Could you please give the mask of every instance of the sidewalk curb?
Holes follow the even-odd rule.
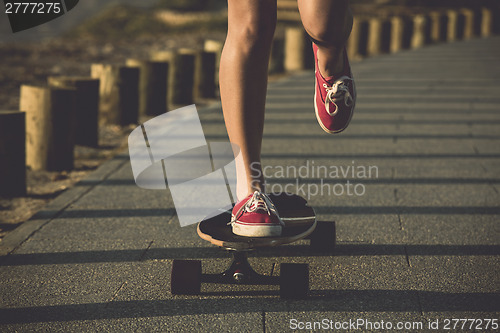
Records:
[[[23,223],[17,228],[5,236],[0,242],[0,256],[4,256],[8,255],[14,251],[23,243],[47,224],[56,218],[71,205],[104,181],[116,171],[124,165],[129,162],[128,158],[124,160],[125,150],[112,159],[103,163],[94,171],[68,189],[46,205],[43,209],[34,214],[29,220]]]

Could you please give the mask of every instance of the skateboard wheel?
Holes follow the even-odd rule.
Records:
[[[199,294],[201,287],[201,260],[173,260],[171,275],[171,290],[172,294],[178,295],[195,294]]]
[[[310,238],[310,247],[317,251],[332,253],[334,252],[336,241],[336,235],[335,222],[319,221],[318,220],[317,225]]]
[[[283,299],[303,299],[307,297],[309,290],[309,268],[308,264],[302,264],[282,263],[280,266],[280,297]]]
[[[234,281],[238,283],[242,283],[245,279],[245,275],[243,273],[239,272],[235,272],[233,275],[233,277]]]

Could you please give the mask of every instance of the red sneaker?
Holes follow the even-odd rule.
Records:
[[[280,236],[284,225],[283,221],[279,218],[278,211],[267,195],[256,190],[255,192],[239,202],[233,207],[231,222],[233,233],[237,235],[249,237],[275,237]]]
[[[315,60],[315,95],[314,100],[316,117],[323,130],[332,134],[341,132],[347,127],[352,117],[356,98],[356,90],[347,55],[347,53],[344,48],[345,69],[344,73],[338,77],[334,77],[324,78],[321,74],[318,68],[317,52],[318,50],[317,46],[313,43],[313,48]]]

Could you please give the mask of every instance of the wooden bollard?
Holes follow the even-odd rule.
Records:
[[[396,16],[391,18],[391,28],[390,47],[389,52],[393,53],[397,52],[403,49],[407,49],[410,47],[412,32],[412,22],[406,17],[400,16]]]
[[[49,77],[48,82],[49,86],[60,88],[68,88],[76,90],[76,97],[75,115],[76,119],[75,136],[75,144],[93,147],[98,147],[98,121],[99,99],[99,80],[85,77]]]
[[[359,44],[360,28],[360,20],[355,17],[354,16],[351,32],[347,41],[346,46],[349,59],[354,59],[358,57],[359,57],[359,52],[358,48]]]
[[[52,171],[71,170],[74,165],[74,147],[76,90],[72,89],[53,88],[22,85],[20,96],[20,110],[26,111],[26,164],[33,170],[47,170]]]
[[[377,55],[381,53],[382,26],[382,21],[377,18],[371,18],[369,21],[369,30],[367,48],[367,52],[369,56],[373,56]]]
[[[223,42],[216,40],[205,40],[204,43],[204,50],[208,52],[214,52],[215,54],[215,79],[214,81],[216,86],[216,90],[219,85],[219,73],[220,61],[223,48],[224,44]]]
[[[216,68],[216,52],[201,51],[197,51],[196,53],[194,71],[193,94],[195,99],[206,98],[216,98],[216,86],[215,82]]]
[[[156,51],[151,54],[152,61],[161,62],[168,62],[167,85],[167,90],[166,99],[167,109],[171,107],[173,103],[172,101],[173,95],[173,90],[175,82],[175,63],[177,54],[177,50],[167,50],[163,51]]]
[[[368,41],[369,21],[363,18],[357,18],[355,17],[353,21],[353,27],[351,33],[347,42],[347,53],[350,59],[356,59],[358,60],[369,54],[368,53]]]
[[[194,72],[196,51],[188,49],[179,49],[177,53],[175,54],[171,63],[169,87],[169,105],[188,105],[193,103]]]
[[[446,41],[448,42],[452,42],[457,40],[458,38],[457,34],[459,21],[458,23],[459,16],[458,18],[458,12],[454,10],[449,10],[446,12],[447,18],[447,36]]]
[[[475,7],[471,9],[471,10],[473,14],[473,34],[475,37],[479,37],[481,36],[482,12],[480,7]]]
[[[170,108],[173,105],[187,105],[193,103],[193,94],[195,58],[196,53],[194,50],[180,49],[175,51],[174,50],[155,52],[152,56],[153,60],[158,61],[168,61],[169,63],[167,102]]]
[[[474,12],[473,10],[464,8],[460,12],[463,17],[463,39],[467,40],[473,38],[475,34],[474,27],[475,24],[474,19]]]
[[[139,77],[139,116],[154,116],[159,115],[167,111],[167,92],[168,86],[167,82],[169,66],[168,62],[164,61],[156,61],[136,59],[127,59],[126,66],[139,68],[140,72]]]
[[[367,52],[369,56],[374,56],[389,51],[389,41],[390,37],[387,35],[391,33],[387,28],[387,22],[380,18],[371,18],[369,21],[368,42],[367,45]]]
[[[423,46],[428,43],[428,35],[429,31],[428,26],[428,20],[426,16],[422,15],[416,15],[413,19],[413,32],[411,42],[411,48],[414,49],[419,48]]]
[[[314,57],[312,51],[312,44],[307,35],[302,27],[289,27],[285,29],[285,47],[284,45],[285,52],[284,67],[286,71],[297,71],[306,69],[310,69],[314,67]]]
[[[399,16],[396,16],[391,18],[391,23],[392,27],[391,31],[391,35],[390,52],[393,53],[397,52],[403,49],[404,37],[404,21],[403,17]]]
[[[138,90],[139,80],[139,69],[135,68],[118,65],[100,64],[92,64],[91,69],[91,77],[100,80],[100,91],[99,124],[111,124],[126,125],[138,123],[139,92]]]
[[[25,130],[26,126],[25,119],[25,113],[17,111],[0,111],[0,196],[11,197],[26,195],[26,137]]]
[[[269,65],[269,72],[274,74],[278,73],[282,73],[284,70],[284,47],[285,43],[284,38],[280,38],[278,37],[273,39],[272,45],[271,54]]]
[[[151,59],[152,61],[163,62],[169,62],[173,61],[177,52],[174,50],[166,50],[164,51],[156,51],[152,53],[151,54]]]
[[[304,32],[302,28],[296,27],[288,27],[285,31],[285,52],[284,67],[286,71],[294,71],[303,70],[305,67],[304,51],[305,47],[305,43]]]
[[[492,10],[488,8],[484,7],[481,10],[481,16],[480,35],[483,37],[488,37],[492,35],[493,25],[493,17]]]
[[[434,11],[429,14],[430,26],[430,41],[434,43],[446,41],[447,37],[447,20],[448,22],[447,16],[442,14],[442,12]]]
[[[347,43],[347,50],[349,59],[358,60],[366,54],[368,35],[368,22],[362,19],[355,17],[354,16],[352,30]]]

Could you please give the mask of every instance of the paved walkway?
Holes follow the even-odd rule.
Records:
[[[180,228],[168,192],[139,189],[134,183],[126,153],[105,164],[79,184],[59,197],[33,219],[12,233],[1,243],[0,290],[1,299],[0,322],[2,331],[130,331],[283,332],[298,323],[331,320],[333,324],[363,319],[377,325],[401,322],[438,325],[441,330],[450,318],[498,319],[500,311],[499,289],[500,215],[500,37],[434,46],[365,60],[354,65],[359,95],[356,113],[347,132],[334,137],[324,134],[316,122],[312,108],[313,76],[310,72],[297,74],[270,86],[263,155],[271,185],[297,184],[293,174],[279,174],[280,167],[304,166],[298,185],[323,220],[336,220],[338,245],[336,256],[313,255],[302,243],[258,254],[250,259],[260,272],[271,272],[273,265],[282,262],[306,262],[310,264],[311,297],[304,301],[281,301],[275,287],[251,287],[202,285],[202,296],[172,296],[168,288],[172,258],[200,258],[205,272],[221,271],[229,262],[227,254],[198,238],[194,226]],[[208,139],[225,138],[220,107],[199,110]],[[360,325],[358,331],[370,331],[370,326]]]

